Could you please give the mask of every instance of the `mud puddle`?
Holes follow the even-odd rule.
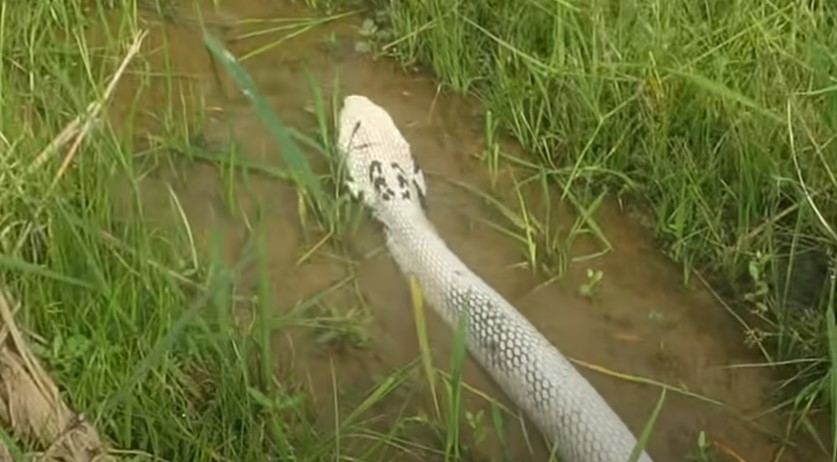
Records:
[[[428,215],[456,254],[517,307],[568,357],[611,370],[662,382],[726,403],[720,406],[670,391],[648,450],[657,461],[683,461],[693,452],[700,432],[733,454],[726,460],[773,461],[779,448],[775,436],[784,434],[784,421],[772,415],[749,421],[741,417],[760,414],[768,408],[772,377],[760,368],[734,369],[728,365],[759,362],[760,358],[743,346],[741,330],[710,293],[698,286],[682,287],[680,269],[660,255],[647,232],[609,202],[595,216],[614,249],[602,257],[570,265],[565,275],[552,282],[520,266],[522,246],[479,220],[500,221],[499,214],[449,179],[489,190],[488,175],[476,156],[483,148],[484,135],[481,111],[474,101],[442,92],[428,76],[404,73],[393,63],[356,51],[362,17],[354,16],[315,27],[242,62],[285,124],[307,132],[316,122],[306,109],[312,101],[303,70],[309,69],[329,99],[335,72],[339,73],[341,94],[363,94],[388,110],[412,146],[415,157],[429,175]],[[234,195],[219,166],[179,159],[171,166],[162,162],[141,182],[146,208],[160,224],[172,223],[174,215],[166,185],[172,186],[201,249],[205,249],[211,232],[220,231],[230,262],[239,256],[251,235],[264,237],[266,265],[271,277],[271,302],[278,312],[287,311],[323,291],[349,280],[317,305],[317,313],[333,321],[322,334],[276,334],[277,370],[293,373],[310,391],[325,428],[332,428],[336,411],[345,416],[377,380],[419,358],[418,343],[407,284],[386,251],[365,259],[358,258],[383,245],[382,234],[367,217],[347,246],[355,261],[345,262],[326,246],[299,265],[299,261],[324,235],[302,230],[296,193],[288,183],[255,172],[235,181]],[[277,145],[227,76],[213,64],[203,46],[199,30],[189,21],[154,21],[144,47],[154,72],[177,71],[174,93],[190,100],[173,123],[185,123],[203,113],[207,114],[192,138],[214,151],[237,156],[276,166],[281,164]],[[209,5],[202,9],[217,33],[237,57],[277,39],[278,35],[242,38],[259,19],[312,17],[313,13],[282,1],[242,0],[216,16]],[[579,367],[635,433],[639,433],[659,397],[660,388]],[[528,440],[519,423],[507,417],[505,433],[511,460],[548,460],[545,449],[531,424],[527,426]],[[139,114],[143,131],[160,132],[166,124],[152,114],[168,99],[170,88],[163,78],[155,77],[142,91],[146,115]],[[405,415],[430,414],[426,390],[416,396],[396,395],[374,411],[391,424],[406,405]],[[428,327],[435,365],[446,371],[451,352],[451,331],[428,309]],[[464,371],[464,381],[510,407],[488,376],[469,358]],[[498,437],[488,436],[475,445],[474,460],[502,460]],[[123,83],[113,116],[115,121],[124,118],[139,89]],[[466,392],[466,408],[474,414],[482,412],[490,436],[491,409],[485,400]],[[578,289],[587,279],[588,270],[601,271],[603,278],[593,298],[582,296]],[[784,451],[781,460],[814,460],[821,455],[810,448]],[[598,242],[581,238],[571,249],[571,256],[602,250]],[[239,283],[238,292],[253,293],[257,280],[253,271]],[[402,460],[432,460],[432,453],[405,449]],[[557,220],[569,227],[575,218],[565,211]],[[340,410],[334,407],[334,379],[340,389]],[[195,16],[193,12],[171,11],[171,18]],[[168,51],[170,65],[160,57],[163,47]],[[475,436],[463,419],[463,429],[470,438]],[[351,348],[366,340],[367,348]]]

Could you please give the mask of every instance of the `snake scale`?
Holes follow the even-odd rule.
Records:
[[[426,182],[422,171],[412,157],[410,146],[386,111],[365,96],[351,95],[344,98],[338,121],[338,141],[340,156],[347,170],[346,187],[355,199],[361,200],[384,229],[387,247],[402,273],[417,279],[425,299],[451,328],[456,328],[461,316],[467,314],[466,344],[470,353],[536,425],[563,462],[627,462],[636,444],[635,437],[597,391],[541,333],[505,299],[465,265],[449,248],[439,235],[425,213]],[[644,451],[638,462],[652,462]]]

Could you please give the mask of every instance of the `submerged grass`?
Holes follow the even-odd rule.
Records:
[[[760,346],[769,364],[793,363],[785,389],[792,395],[785,403],[800,411],[828,405],[835,394],[830,379],[837,373],[829,357],[835,337],[827,335],[828,311],[834,307],[828,288],[837,241],[830,225],[837,221],[834,134],[837,127],[837,11],[831,2],[724,2],[508,1],[502,0],[405,2],[377,0],[378,18],[395,39],[379,48],[408,64],[426,65],[454,91],[476,93],[486,105],[489,148],[483,159],[492,174],[503,164],[540,172],[556,194],[575,195],[594,205],[604,194],[649,203],[653,210],[651,222],[667,253],[683,265],[686,281],[695,270],[712,275],[712,282],[745,317],[747,341]],[[497,131],[513,135],[532,155],[528,159],[512,158],[494,147]],[[527,259],[533,260],[533,244],[525,228],[539,229],[531,223],[516,223],[510,231],[526,246]]]

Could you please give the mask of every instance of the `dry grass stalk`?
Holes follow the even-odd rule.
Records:
[[[101,100],[90,103],[84,113],[79,115],[64,128],[35,159],[29,168],[33,171],[40,168],[51,156],[55,152],[72,140],[73,144],[64,159],[55,177],[54,182],[61,178],[75,155],[82,141],[98,121],[104,104],[111,98],[119,81],[126,70],[128,65],[139,52],[143,41],[148,32],[144,30],[137,33],[127,51],[119,66],[109,81],[102,96]]]
[[[84,113],[79,115],[63,128],[61,132],[40,152],[28,167],[28,172],[31,173],[39,169],[57,152],[72,141],[71,145],[51,183],[48,191],[52,191],[68,169],[82,143],[90,132],[99,121],[103,107],[113,96],[116,86],[121,79],[129,64],[140,51],[143,41],[148,34],[148,30],[141,30],[135,35],[131,44],[117,69],[111,77],[100,100],[89,104]],[[35,226],[31,223],[26,223],[24,231],[20,233],[15,249],[19,250]],[[40,205],[34,216],[40,215],[43,205]]]
[[[36,444],[44,450],[31,460],[57,462],[102,462],[116,460],[108,454],[107,449],[94,427],[80,414],[75,413],[62,401],[57,387],[26,345],[23,334],[16,324],[6,296],[0,290],[0,424],[16,439]],[[6,448],[0,447],[0,461],[12,460]]]

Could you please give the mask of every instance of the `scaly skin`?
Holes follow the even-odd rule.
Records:
[[[466,315],[466,343],[470,352],[516,404],[526,413],[556,450],[562,462],[627,462],[636,442],[635,437],[595,389],[543,335],[507,301],[467,267],[448,247],[435,230],[424,212],[425,180],[411,154],[409,146],[386,111],[365,97],[353,95],[345,98],[340,115],[338,143],[349,174],[347,185],[352,195],[362,200],[385,229],[387,245],[402,273],[416,277],[426,300],[452,328],[456,328],[461,316]],[[643,452],[639,462],[651,462],[651,458]]]

